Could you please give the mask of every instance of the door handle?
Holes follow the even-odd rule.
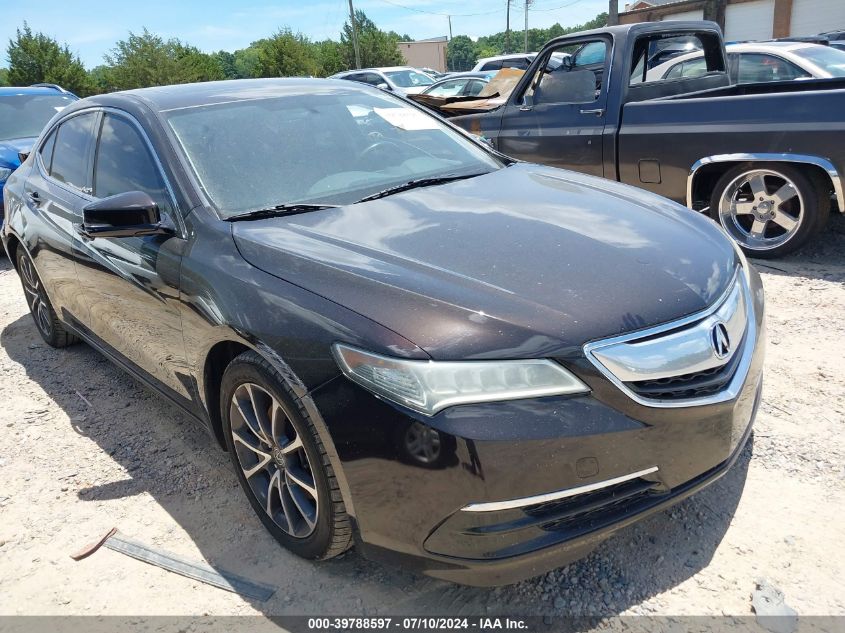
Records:
[[[597,108],[599,109],[584,109],[580,110],[581,115],[582,114],[593,114],[599,117],[603,116],[605,112],[605,109],[601,108]]]

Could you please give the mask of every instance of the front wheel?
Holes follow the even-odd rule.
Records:
[[[820,178],[813,177],[798,167],[780,164],[757,164],[745,163],[728,170],[717,182],[711,197],[710,214],[741,247],[747,255],[759,258],[776,258],[792,252],[803,246],[824,227],[830,212],[830,199],[828,189]]]
[[[270,533],[285,547],[300,556],[312,559],[327,559],[338,555],[351,546],[351,527],[329,459],[313,424],[303,409],[299,407],[275,369],[255,352],[246,352],[233,360],[224,373],[221,389],[221,414],[229,453],[236,470],[239,481],[255,511]]]

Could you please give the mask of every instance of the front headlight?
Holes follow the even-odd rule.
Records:
[[[7,168],[0,168],[0,182],[2,182],[6,181],[13,171],[13,169]]]
[[[347,377],[368,389],[388,399],[427,415],[432,415],[452,405],[584,393],[590,389],[576,377],[555,362],[543,359],[495,361],[455,361],[445,362],[396,359],[360,350],[341,344],[334,344],[333,351],[340,368]]]

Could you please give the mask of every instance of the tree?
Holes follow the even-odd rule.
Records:
[[[9,71],[5,68],[0,68],[0,86],[6,86],[10,85],[8,78]]]
[[[396,34],[391,34],[380,30],[366,15],[363,10],[355,10],[355,16],[362,67],[374,67],[400,65],[405,63],[404,58],[398,48],[397,44],[400,39]],[[354,68],[355,60],[352,42],[352,27],[348,20],[343,27],[340,37],[343,48],[346,68]]]
[[[104,56],[108,69],[107,75],[113,88],[118,90],[183,83],[224,79],[224,73],[217,58],[201,52],[195,47],[184,44],[177,39],[165,40],[158,36],[152,34],[145,28],[140,35],[130,32],[128,39],[117,42],[111,53]]]
[[[328,39],[314,44],[315,47],[320,76],[329,76],[348,68],[345,61],[344,50],[343,45],[333,40]]]
[[[449,42],[447,48],[447,66],[450,71],[468,71],[474,66],[477,58],[475,46],[470,38],[465,35],[459,35],[452,38]]]
[[[245,49],[240,49],[234,52],[234,60],[236,73],[238,78],[253,78],[261,76],[259,70],[258,59],[259,51],[257,45],[259,43],[255,42]]]
[[[16,37],[10,41],[7,50],[9,65],[7,80],[10,84],[24,86],[36,83],[55,83],[81,96],[85,96],[93,93],[93,85],[80,59],[70,51],[67,45],[61,45],[55,40],[41,33],[33,33],[25,21],[22,29],[16,29]]]
[[[235,79],[239,78],[236,65],[235,54],[224,50],[220,50],[212,55],[217,61],[226,79]]]
[[[312,76],[318,74],[319,69],[309,41],[300,33],[294,34],[290,29],[286,28],[278,31],[274,36],[257,42],[258,55],[257,60],[257,69],[260,75],[266,77],[307,76]]]

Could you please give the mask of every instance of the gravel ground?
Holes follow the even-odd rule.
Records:
[[[582,561],[516,585],[493,589],[460,587],[369,562],[353,552],[320,565],[300,560],[279,548],[253,515],[224,454],[204,432],[170,404],[145,389],[84,344],[57,351],[43,345],[28,314],[16,275],[5,258],[0,258],[0,482],[0,614],[197,615],[254,614],[501,614],[592,615],[639,614],[686,615],[751,614],[751,593],[761,578],[783,591],[787,604],[802,615],[845,615],[845,380],[845,218],[836,216],[821,239],[795,257],[760,263],[768,298],[769,341],[764,399],[752,440],[731,472],[711,487],[679,505],[621,532]],[[104,549],[77,563],[68,555],[115,526],[131,538],[278,587],[272,599],[263,603],[213,588]]]

